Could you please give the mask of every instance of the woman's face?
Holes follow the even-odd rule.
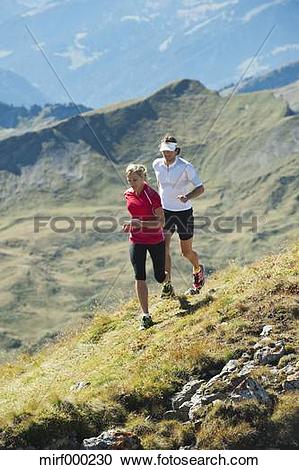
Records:
[[[135,191],[143,190],[142,189],[145,181],[144,177],[135,172],[136,173],[132,173],[127,176],[127,180],[129,184],[133,189]]]

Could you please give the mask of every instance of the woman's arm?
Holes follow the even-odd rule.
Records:
[[[158,228],[162,227],[163,229],[165,222],[164,211],[162,207],[159,207],[153,211],[155,216],[156,217],[151,220],[146,221],[142,221],[139,219],[131,219],[130,226],[136,228]]]

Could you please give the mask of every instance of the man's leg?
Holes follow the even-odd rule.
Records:
[[[200,262],[199,257],[197,253],[193,248],[192,246],[193,240],[193,236],[191,239],[185,240],[180,239],[180,243],[181,253],[186,259],[188,259],[193,266],[193,272],[197,272],[199,270],[200,266]]]
[[[193,283],[191,287],[184,293],[193,295],[198,293],[203,286],[205,282],[205,270],[204,266],[200,262],[197,252],[192,248],[192,238],[188,239],[189,240],[184,240],[180,239],[181,251],[182,255],[187,259],[188,259],[193,266]]]
[[[181,252],[182,256],[189,260],[193,267],[193,282],[192,286],[186,293],[192,294],[196,294],[203,286],[205,282],[205,273],[204,266],[200,262],[198,254],[192,247],[193,240],[194,226],[194,220],[192,208],[183,213],[181,215],[179,222],[179,232]]]

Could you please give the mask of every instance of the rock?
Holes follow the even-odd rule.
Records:
[[[182,404],[190,400],[190,399],[194,394],[200,387],[204,382],[204,380],[202,380],[194,379],[185,384],[181,391],[175,394],[173,398],[172,399],[172,404],[173,410],[178,409],[179,409]]]
[[[187,401],[182,404],[178,409],[168,411],[163,415],[164,419],[174,419],[180,421],[185,422],[189,420],[189,410],[192,405],[191,401]]]
[[[179,446],[179,450],[197,450],[197,448],[191,445],[189,445],[180,447]]]
[[[260,336],[269,336],[269,335],[273,328],[271,325],[265,325],[263,328],[262,333],[261,331]]]
[[[267,346],[263,347],[255,352],[254,357],[255,361],[256,361],[264,365],[267,364],[277,364],[282,356],[286,354],[286,351],[284,345],[282,341],[278,341],[273,347]]]
[[[229,360],[226,365],[222,369],[220,374],[226,373],[230,373],[238,368],[239,364],[239,361],[237,360]]]
[[[85,388],[90,385],[90,382],[77,382],[77,383],[72,386],[71,385],[70,391],[73,391],[78,392],[84,388]]]
[[[252,356],[247,352],[246,352],[242,354],[241,358],[244,360],[250,360]]]
[[[291,375],[289,375],[283,384],[283,389],[286,391],[290,391],[299,389],[299,374],[298,370],[295,374]]]
[[[165,412],[163,416],[163,419],[168,419],[172,420],[172,419],[176,420],[180,420],[179,415],[179,414],[178,410],[169,410]]]
[[[294,366],[291,364],[287,364],[286,366],[281,369],[281,373],[282,372],[288,375],[289,374],[291,374],[294,370]]]
[[[84,449],[93,450],[102,450],[106,449],[113,450],[139,450],[143,449],[139,437],[134,434],[130,432],[119,430],[112,429],[107,431],[103,432],[100,436],[87,439],[84,439],[83,444]]]
[[[261,403],[266,404],[271,404],[271,399],[268,393],[264,390],[262,386],[257,383],[253,378],[247,377],[244,381],[239,384],[230,394],[228,398],[233,401],[240,401],[246,399],[254,399]]]
[[[242,368],[238,374],[239,377],[249,374],[255,366],[255,362],[253,361],[248,361],[248,362],[244,364]]]

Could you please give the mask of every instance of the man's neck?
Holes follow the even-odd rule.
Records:
[[[164,159],[164,163],[168,166],[173,164],[176,160],[177,156],[175,156],[172,160],[168,160]]]

